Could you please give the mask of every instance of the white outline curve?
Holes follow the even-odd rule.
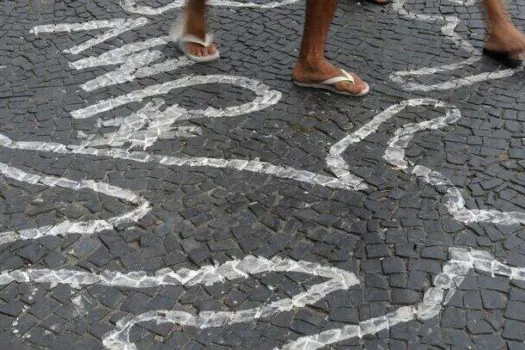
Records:
[[[35,228],[11,231],[0,232],[0,245],[21,240],[37,239],[46,236],[62,236],[70,234],[74,234],[89,235],[103,231],[112,229],[121,224],[138,221],[146,215],[151,209],[150,203],[144,198],[128,190],[102,182],[90,180],[83,180],[77,181],[62,177],[46,176],[34,174],[30,174],[22,170],[0,162],[0,175],[22,182],[34,185],[41,185],[51,187],[66,188],[74,190],[88,189],[94,192],[120,199],[135,205],[137,208],[123,214],[104,220],[72,221],[66,220],[54,225],[48,225]]]
[[[137,5],[137,0],[121,0],[121,6],[124,11],[131,13],[152,16],[156,16],[171,10],[180,8],[184,6],[186,0],[174,0],[169,4],[158,7],[153,7],[145,5]],[[282,0],[270,1],[264,4],[260,4],[251,2],[244,2],[225,0],[208,0],[208,6],[221,7],[248,8],[259,8],[264,9],[275,8],[290,5],[298,2],[300,0]]]
[[[402,307],[384,316],[373,318],[363,321],[356,325],[348,325],[338,329],[332,329],[316,334],[299,338],[286,344],[279,349],[284,350],[316,350],[335,343],[355,338],[361,338],[367,335],[375,334],[383,330],[387,330],[399,324],[409,322],[416,319],[427,320],[436,317],[451,299],[466,275],[474,270],[489,273],[493,276],[504,276],[514,280],[525,281],[525,268],[510,267],[496,260],[487,252],[478,250],[459,248],[449,248],[451,258],[443,267],[442,272],[434,278],[434,286],[424,293],[423,301],[417,305]]]
[[[393,5],[395,12],[404,17],[413,20],[425,22],[435,22],[442,21],[446,23],[441,27],[441,32],[447,37],[455,43],[458,48],[462,48],[473,56],[460,62],[434,67],[428,67],[405,71],[398,71],[391,74],[388,79],[402,86],[404,90],[411,91],[424,91],[447,90],[470,85],[483,81],[499,79],[510,77],[518,72],[523,71],[524,67],[522,66],[512,69],[505,69],[492,72],[486,72],[461,78],[449,80],[445,82],[432,85],[428,85],[416,83],[410,81],[410,76],[420,76],[431,75],[437,73],[456,70],[466,66],[470,66],[481,60],[481,53],[468,42],[455,32],[456,27],[460,21],[457,16],[443,16],[420,14],[408,11],[405,7],[406,0],[394,0]],[[456,0],[454,2],[468,6],[472,5],[475,1],[466,1]]]

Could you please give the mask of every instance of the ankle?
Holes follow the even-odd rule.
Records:
[[[507,18],[504,19],[496,21],[493,21],[489,22],[487,29],[489,33],[495,33],[493,32],[499,33],[503,31],[507,31],[510,29],[514,29],[515,27],[511,20]]]
[[[206,29],[204,26],[188,25],[187,25],[184,32],[186,32],[183,34],[189,34],[195,36],[199,38],[204,39],[206,34]]]
[[[309,54],[303,54],[301,53],[299,58],[298,61],[298,65],[299,65],[305,69],[313,70],[315,71],[320,69],[326,66],[327,62],[325,57],[323,53]]]
[[[204,15],[188,9],[186,11],[186,24],[185,33],[193,35],[204,38],[207,31],[206,25],[206,19]]]
[[[294,66],[293,73],[293,77],[298,80],[304,80],[308,81],[313,80],[317,80],[320,78],[324,78],[320,80],[325,80],[327,76],[331,76],[337,74],[338,70],[333,66],[324,58],[311,61],[301,59],[297,61],[296,65]]]

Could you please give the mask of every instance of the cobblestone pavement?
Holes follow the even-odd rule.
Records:
[[[214,1],[210,13],[211,26],[220,40],[221,60],[210,64],[191,64],[166,37],[170,25],[180,12],[181,0],[92,0],[88,1],[6,0],[0,1],[0,148],[0,349],[525,349],[525,100],[522,67],[510,71],[479,55],[485,32],[480,7],[469,0],[398,0],[386,7],[341,0],[326,52],[334,62],[359,73],[372,87],[366,98],[349,98],[293,87],[290,78],[302,30],[304,2],[293,0]],[[514,1],[508,5],[518,25],[524,25],[525,4]]]

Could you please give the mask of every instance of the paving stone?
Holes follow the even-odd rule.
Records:
[[[489,290],[482,290],[481,295],[484,307],[487,309],[502,309],[506,307],[507,303],[507,298],[505,294],[500,292]]]
[[[506,320],[503,333],[503,337],[507,339],[514,340],[522,341],[525,340],[525,326],[523,322],[516,321],[512,320]]]
[[[404,289],[394,288],[391,293],[392,293],[392,301],[394,304],[407,305],[412,304],[420,300],[421,299],[421,295],[418,291]]]
[[[504,348],[505,346],[505,341],[500,337],[497,335],[479,335],[481,336],[473,337],[473,341],[477,346],[478,347],[484,347],[493,349],[497,349]]]
[[[491,334],[495,331],[494,330],[488,322],[482,319],[475,319],[467,321],[467,325],[468,329],[470,333],[475,334]]]
[[[388,285],[386,278],[382,277],[383,276],[371,275],[367,275],[365,279],[365,285],[368,287],[384,289],[387,289]]]
[[[46,254],[45,249],[39,246],[31,245],[30,245],[25,248],[21,250],[18,251],[18,255],[23,259],[27,260],[31,263],[35,263],[41,259]]]
[[[60,303],[52,299],[46,298],[41,298],[41,299],[37,301],[37,303],[30,308],[29,311],[31,314],[39,319],[42,319],[51,314],[57,309],[60,304]]]
[[[464,293],[463,301],[464,305],[470,309],[483,309],[483,303],[482,298],[480,292],[476,291],[468,291]]]
[[[350,56],[353,70],[370,83],[372,91],[365,99],[351,99],[331,93],[295,88],[288,78],[296,59],[304,20],[303,3],[259,7],[269,1],[253,0],[252,7],[216,6],[210,11],[210,25],[220,41],[221,59],[209,64],[185,64],[175,45],[162,42],[177,14],[170,1],[137,1],[95,0],[88,3],[11,1],[0,4],[0,63],[2,112],[0,116],[0,163],[31,174],[25,177],[0,165],[0,233],[43,227],[48,236],[3,243],[0,263],[5,279],[0,291],[0,348],[27,349],[61,348],[99,349],[105,334],[115,328],[116,322],[160,309],[179,310],[194,315],[207,311],[240,312],[312,292],[317,300],[303,307],[298,300],[292,310],[263,316],[260,320],[203,329],[171,323],[143,322],[131,328],[130,339],[138,349],[274,349],[302,336],[352,325],[395,311],[400,306],[417,307],[451,259],[450,247],[487,251],[500,263],[517,268],[525,267],[525,235],[521,224],[491,223],[498,213],[521,213],[525,207],[524,135],[525,108],[519,74],[486,80],[486,73],[502,70],[490,57],[452,71],[438,69],[433,74],[402,76],[395,72],[457,63],[472,56],[465,44],[481,48],[487,30],[480,5],[442,3],[438,6],[416,0],[402,10],[340,0],[325,50],[328,57],[342,66]],[[435,318],[405,322],[373,334],[325,345],[335,349],[523,349],[524,280],[471,268]],[[303,260],[306,267],[302,274],[279,271],[248,273],[234,269],[216,279],[215,266],[250,255],[274,261]],[[72,278],[51,283],[39,281],[10,281],[5,273],[30,270],[42,279],[41,269],[83,272],[83,286]],[[333,266],[355,275],[360,283],[347,288],[331,289],[341,278],[317,277],[317,273],[334,273]],[[339,170],[328,161],[337,144],[359,129],[360,133],[341,154]],[[148,23],[120,33],[104,20],[139,20],[147,17]],[[360,177],[369,188],[355,191],[340,174],[347,171]],[[130,220],[139,197],[149,201],[146,215]],[[131,286],[146,275],[168,285],[137,288]],[[393,154],[408,161],[406,171],[388,162],[388,145]],[[525,5],[515,2],[508,6],[512,19],[521,18]],[[83,23],[83,30],[60,30],[60,23]],[[378,114],[392,107],[410,101],[399,114]],[[438,120],[449,122],[453,116],[451,104],[462,116],[448,125],[431,124]],[[493,216],[461,218],[478,210],[490,210]],[[414,174],[424,166],[434,172],[428,179]],[[444,15],[456,25],[443,32]],[[150,6],[162,14],[139,13]],[[456,188],[464,198],[451,203]],[[96,67],[78,68],[104,58]],[[453,29],[462,40],[449,40]],[[119,145],[115,138],[118,130],[124,137]],[[110,85],[87,88],[96,81]],[[103,286],[94,275],[107,277]],[[226,76],[240,77],[233,85]],[[266,88],[273,90],[273,97],[263,94]],[[208,84],[207,79],[221,79],[220,83]],[[183,281],[169,279],[178,272]],[[162,103],[157,112],[147,110]],[[206,265],[206,275],[197,274]],[[432,106],[416,106],[422,101]]]
[[[448,329],[444,328],[446,329],[443,329],[443,338],[445,343],[458,348],[467,348],[472,347],[472,345],[471,341],[467,335],[463,332],[459,330]]]
[[[505,316],[506,317],[512,319],[521,321],[525,321],[525,314],[521,311],[524,311],[525,304],[524,302],[516,301],[509,301],[509,302],[506,309]]]
[[[354,323],[359,321],[357,310],[352,308],[337,308],[332,311],[332,312],[329,318],[334,321],[349,323]]]
[[[483,276],[479,276],[478,279],[479,286],[482,288],[485,288],[490,290],[494,290],[502,292],[507,293],[509,289],[509,280],[510,279],[497,276],[493,277]]]
[[[509,341],[508,340],[507,345],[508,349],[511,350],[518,350],[525,349],[525,345],[523,342]]]
[[[406,271],[405,263],[402,259],[394,257],[390,258],[387,258],[382,261],[382,264],[383,272],[388,275],[391,274],[402,273]]]
[[[441,320],[441,325],[446,328],[464,329],[466,323],[466,317],[464,311],[453,308],[446,308],[443,313]]]
[[[0,308],[0,313],[14,317],[18,316],[23,309],[25,304],[17,300],[15,300],[7,304],[2,305]]]

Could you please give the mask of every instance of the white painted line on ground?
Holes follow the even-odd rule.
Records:
[[[460,21],[457,16],[430,15],[410,12],[405,8],[406,0],[394,0],[393,5],[393,9],[400,15],[406,18],[413,20],[432,23],[439,22],[444,22],[441,31],[445,36],[455,43],[458,48],[464,50],[473,56],[460,62],[434,67],[428,67],[412,70],[395,72],[388,77],[396,83],[402,86],[404,90],[413,91],[425,91],[448,90],[470,85],[483,81],[499,79],[509,77],[523,70],[523,66],[513,69],[505,69],[492,72],[485,72],[461,78],[454,78],[442,83],[427,85],[411,81],[411,77],[419,77],[431,75],[444,72],[457,70],[461,68],[477,64],[481,58],[481,53],[455,31],[455,29]],[[467,1],[455,0],[454,2],[468,6],[472,5],[475,1]]]
[[[186,0],[174,0],[166,5],[156,7],[145,5],[138,5],[136,0],[121,0],[121,7],[126,11],[132,13],[151,16],[155,16],[163,14],[163,13],[174,9],[178,9],[184,6]],[[264,3],[245,1],[247,2],[224,0],[208,0],[207,4],[210,6],[221,7],[232,7],[255,8],[273,8],[287,6],[298,2],[300,0],[286,0],[268,1]]]
[[[194,284],[200,283],[207,285],[228,280],[242,278],[246,279],[250,275],[273,272],[294,272],[327,278],[328,281],[311,286],[306,291],[291,297],[278,300],[259,307],[234,311],[204,311],[195,316],[184,311],[164,310],[150,311],[134,317],[126,317],[117,322],[116,329],[104,336],[103,343],[106,348],[114,350],[133,350],[137,348],[130,340],[130,331],[134,325],[144,322],[153,321],[157,324],[171,323],[179,325],[203,328],[221,327],[239,323],[250,322],[262,318],[267,318],[279,313],[311,305],[322,299],[327,295],[338,290],[346,290],[353,286],[358,285],[359,281],[353,273],[332,267],[326,267],[319,264],[305,261],[296,261],[277,257],[270,260],[260,257],[249,256],[243,259],[231,261],[217,267],[209,267]],[[185,273],[191,273],[188,269]],[[191,276],[191,282],[195,279]]]
[[[144,271],[125,273],[110,271],[105,271],[99,274],[73,270],[32,269],[8,271],[0,274],[0,284],[5,285],[15,281],[21,283],[51,283],[66,284],[76,287],[96,284],[116,287],[137,288],[146,288],[167,285],[178,285],[191,286],[202,284],[207,286],[237,279],[245,279],[252,275],[268,272],[297,272],[328,278],[329,281],[312,286],[308,290],[293,297],[279,300],[260,307],[233,312],[225,311],[208,311],[195,315],[183,311],[165,310],[152,311],[133,317],[125,317],[118,322],[115,330],[106,334],[103,340],[104,347],[113,350],[128,350],[137,349],[129,339],[131,328],[139,323],[153,321],[158,324],[166,323],[203,328],[221,327],[237,323],[243,323],[313,304],[336,290],[346,290],[360,283],[354,274],[337,268],[322,266],[316,263],[278,258],[268,259],[261,257],[248,256],[240,260],[233,260],[217,266],[205,266],[198,270],[181,269],[175,272],[168,268],[160,270],[150,276]],[[473,270],[489,273],[493,276],[504,276],[514,280],[525,281],[525,268],[508,266],[496,260],[488,252],[459,248],[449,248],[450,260],[444,265],[441,273],[434,278],[434,286],[425,292],[422,302],[418,305],[402,307],[384,316],[363,321],[356,325],[350,325],[299,338],[284,345],[281,349],[294,350],[314,350],[346,340],[372,335],[400,324],[418,319],[423,321],[436,317],[449,302],[467,274]]]
[[[444,198],[444,204],[451,215],[457,220],[466,224],[473,223],[489,223],[503,225],[511,225],[518,224],[525,225],[525,212],[509,211],[504,212],[496,210],[472,209],[465,208],[465,200],[460,190],[452,184],[450,180],[440,173],[423,166],[418,165],[413,168],[412,173],[419,178],[433,186],[443,186],[447,187],[447,192]]]
[[[33,27],[30,32],[36,35],[43,33],[68,32],[97,30],[102,29],[112,29],[104,33],[99,34],[83,43],[65,51],[66,52],[74,54],[78,54],[97,45],[126,32],[143,26],[148,23],[148,19],[143,17],[138,18],[103,20],[97,20],[81,23],[71,23],[53,24],[41,25]]]
[[[214,168],[229,168],[238,170],[258,173],[303,182],[314,185],[318,185],[334,189],[357,190],[362,189],[363,184],[357,189],[353,188],[354,184],[348,184],[343,182],[337,178],[323,175],[307,171],[285,166],[278,166],[271,163],[255,160],[231,159],[229,160],[217,158],[199,157],[179,157],[149,154],[145,152],[129,152],[124,149],[115,148],[109,149],[98,149],[50,142],[28,141],[13,141],[4,135],[0,134],[0,146],[15,149],[57,153],[62,154],[80,154],[92,156],[100,156],[145,163],[153,162],[169,166],[209,167]]]
[[[394,105],[377,115],[369,122],[359,129],[341,140],[335,144],[331,146],[327,160],[327,164],[334,174],[340,179],[345,182],[360,184],[365,183],[364,179],[350,173],[348,170],[350,166],[344,159],[342,155],[347,150],[349,146],[354,145],[360,142],[371,134],[377,131],[378,127],[405,108],[408,105],[415,105],[423,100],[407,100],[409,101],[404,101],[397,105]]]
[[[440,117],[418,123],[409,123],[396,130],[393,137],[389,141],[383,157],[385,161],[399,169],[413,174],[424,181],[433,186],[447,186],[447,193],[444,197],[444,203],[450,214],[457,220],[466,224],[473,223],[489,223],[506,225],[521,224],[525,224],[525,212],[503,212],[496,210],[489,210],[469,209],[465,208],[465,201],[461,192],[454,184],[442,174],[420,165],[409,164],[405,156],[405,151],[414,135],[418,132],[443,128],[448,126],[454,123],[461,118],[461,112],[455,107],[439,101],[430,99],[419,99],[414,100],[404,101],[399,104],[388,109],[379,115],[371,122],[364,127],[374,128],[374,122],[379,116],[383,115],[381,123],[401,111],[408,106],[427,106],[437,108],[445,108],[446,112],[444,117]]]
[[[513,280],[525,281],[525,268],[512,267],[495,260],[488,252],[458,248],[449,248],[450,259],[443,267],[442,272],[434,278],[434,286],[425,292],[422,302],[415,306],[402,307],[384,316],[373,318],[363,321],[356,325],[348,325],[338,329],[332,329],[317,334],[299,338],[284,345],[281,350],[316,350],[339,342],[356,338],[362,338],[367,335],[374,335],[381,331],[390,329],[397,325],[418,319],[423,321],[436,317],[449,302],[466,275],[474,270],[507,277]]]
[[[69,63],[70,67],[78,70],[95,67],[103,66],[107,66],[125,63],[132,54],[167,44],[169,42],[169,38],[167,37],[152,38],[139,42],[130,43],[108,51],[98,56],[92,56]]]
[[[129,94],[102,101],[90,106],[71,112],[73,118],[80,119],[89,118],[129,103],[136,102],[168,93],[174,89],[213,83],[236,85],[254,92],[256,96],[252,102],[221,109],[208,108],[204,110],[187,111],[174,104],[161,112],[160,108],[165,102],[161,99],[154,99],[139,110],[126,117],[120,117],[105,121],[99,121],[99,126],[117,126],[119,130],[101,135],[97,134],[83,135],[80,147],[61,145],[50,143],[25,143],[6,141],[12,147],[24,147],[28,149],[66,153],[98,155],[105,153],[112,157],[137,161],[154,161],[168,165],[207,166],[251,171],[328,187],[352,190],[362,190],[368,188],[364,180],[352,174],[345,168],[339,169],[335,162],[328,160],[330,169],[336,174],[337,178],[264,162],[234,159],[229,160],[200,157],[175,157],[150,155],[136,152],[125,154],[122,149],[113,149],[128,145],[128,151],[137,147],[145,150],[158,140],[173,137],[192,137],[202,133],[202,129],[185,126],[172,127],[175,122],[199,118],[233,117],[264,109],[277,103],[281,98],[281,93],[270,89],[265,85],[255,80],[242,77],[217,75],[213,76],[192,76],[134,91]],[[159,52],[150,49],[165,44],[170,40],[167,36],[124,45],[95,57],[88,57],[70,63],[71,68],[78,69],[121,64],[119,68],[80,85],[84,91],[91,91],[112,85],[120,84],[156,74],[174,70],[194,63],[183,57],[176,58],[151,66],[147,66],[161,57]],[[40,32],[77,31],[112,28],[122,31],[133,25],[143,25],[143,23],[129,23],[122,19],[108,21],[93,21],[85,23],[48,25],[35,27],[32,32],[36,34]],[[90,147],[109,146],[114,148],[108,152],[90,149]],[[262,7],[274,7],[288,2],[267,3]],[[97,43],[89,42],[90,47]]]
[[[446,112],[444,117],[436,118],[418,123],[409,123],[398,129],[394,132],[394,136],[388,141],[388,145],[384,153],[384,159],[390,164],[401,170],[405,170],[409,167],[409,163],[405,158],[405,151],[413,137],[416,133],[421,131],[438,129],[446,127],[458,121],[461,117],[461,113],[456,107],[437,100],[429,99],[419,99],[415,100],[409,100],[408,103],[402,103],[398,105],[400,108],[391,111],[395,114],[399,113],[408,106],[426,106],[436,108],[444,108]]]
[[[20,169],[11,166],[4,163],[0,163],[0,174],[8,178],[28,184],[71,189],[76,191],[84,189],[117,198],[137,206],[137,208],[121,215],[104,220],[74,221],[66,220],[58,224],[42,226],[37,228],[18,230],[14,231],[0,232],[0,244],[10,243],[20,240],[37,239],[46,236],[64,236],[70,234],[77,234],[88,235],[100,232],[106,230],[110,230],[121,224],[138,221],[148,213],[151,209],[150,203],[144,198],[130,191],[106,183],[89,180],[76,181],[62,177],[44,176],[34,174],[30,174]]]
[[[248,256],[240,260],[233,260],[217,266],[205,266],[198,270],[182,269],[176,272],[168,268],[157,271],[153,276],[143,271],[124,273],[112,271],[105,271],[101,274],[72,270],[28,269],[0,273],[0,285],[5,285],[15,281],[21,283],[46,283],[67,284],[77,288],[88,285],[100,285],[131,288],[146,288],[167,285],[181,285],[190,287],[201,284],[207,286],[228,281],[248,278],[252,275],[275,272],[292,272],[327,278],[328,281],[313,285],[303,292],[292,297],[280,299],[259,307],[237,311],[204,311],[195,316],[185,311],[165,310],[152,311],[133,317],[126,317],[117,322],[116,329],[103,337],[103,345],[110,349],[135,349],[129,338],[130,331],[133,326],[142,322],[154,321],[158,324],[167,323],[203,328],[219,327],[239,323],[249,322],[262,318],[267,318],[273,315],[314,304],[334,291],[348,289],[360,283],[354,274],[334,267],[328,267],[308,261],[297,261],[275,257],[270,260],[262,257]]]
[[[158,60],[162,57],[161,51],[145,49],[148,47],[158,46],[160,44],[166,44],[162,37],[158,39],[135,43],[129,46],[123,51],[122,48],[114,49],[98,57],[90,57],[71,63],[70,66],[77,69],[84,69],[99,66],[121,64],[119,68],[88,81],[80,86],[85,91],[93,91],[102,88],[114,85],[121,84],[139,79],[148,77],[162,73],[174,71],[181,68],[190,66],[195,63],[183,56],[176,58],[166,60],[163,62],[152,65],[150,64]]]
[[[44,283],[73,285],[77,287],[96,285],[131,288],[147,288],[168,285],[178,285],[190,287],[201,284],[206,286],[242,278],[247,279],[249,275],[270,272],[298,272],[327,278],[331,281],[312,286],[309,290],[294,297],[294,305],[301,305],[312,298],[317,298],[315,295],[326,288],[331,290],[335,285],[346,289],[359,283],[355,275],[346,271],[332,267],[326,267],[309,261],[297,261],[276,257],[269,259],[262,257],[248,256],[240,260],[236,259],[219,265],[206,265],[197,270],[193,270],[184,268],[177,271],[167,268],[159,270],[152,275],[144,271],[137,271],[126,273],[106,270],[100,273],[95,273],[78,270],[61,269],[57,270],[47,269],[24,269],[1,272],[0,277],[0,285],[5,285],[14,281],[22,283]]]
[[[106,145],[113,147],[120,147],[129,144],[128,150],[137,147],[144,150],[153,145],[157,140],[178,137],[190,137],[202,134],[202,129],[198,127],[186,126],[188,127],[171,127],[175,120],[185,114],[186,110],[174,105],[160,112],[160,108],[164,105],[164,100],[155,98],[152,102],[148,103],[142,108],[126,117],[119,117],[106,121],[100,121],[99,124],[106,127],[111,126],[119,127],[120,128],[116,131],[102,135],[96,134],[87,135],[87,140],[82,143],[80,147],[94,147]]]
[[[197,75],[184,77],[180,79],[146,87],[141,90],[136,90],[128,94],[101,101],[93,105],[77,110],[71,112],[72,117],[76,119],[85,119],[133,102],[139,102],[147,98],[153,97],[169,93],[171,90],[200,85],[209,84],[224,84],[236,86],[252,91],[256,95],[255,99],[251,102],[236,106],[228,107],[221,109],[209,107],[205,110],[200,110],[190,111],[183,116],[176,119],[179,120],[188,120],[196,117],[201,118],[205,117],[209,118],[232,117],[250,113],[267,108],[278,103],[282,96],[280,92],[272,89],[256,80],[239,76],[221,75]]]
[[[331,147],[327,159],[327,163],[329,167],[340,180],[345,183],[352,183],[355,187],[359,188],[365,184],[365,180],[349,172],[350,166],[344,159],[343,155],[350,146],[357,144],[372,134],[376,132],[381,125],[406,108],[410,106],[418,106],[425,105],[438,107],[447,105],[443,102],[432,99],[414,99],[403,101],[396,105],[391,106],[384,111],[377,115],[369,122],[351,134],[345,137]]]
[[[38,35],[41,33],[71,32],[86,31],[113,28],[123,25],[127,21],[124,19],[114,19],[110,20],[95,20],[86,22],[78,23],[68,23],[52,24],[38,25],[32,28],[30,31],[31,34]]]

